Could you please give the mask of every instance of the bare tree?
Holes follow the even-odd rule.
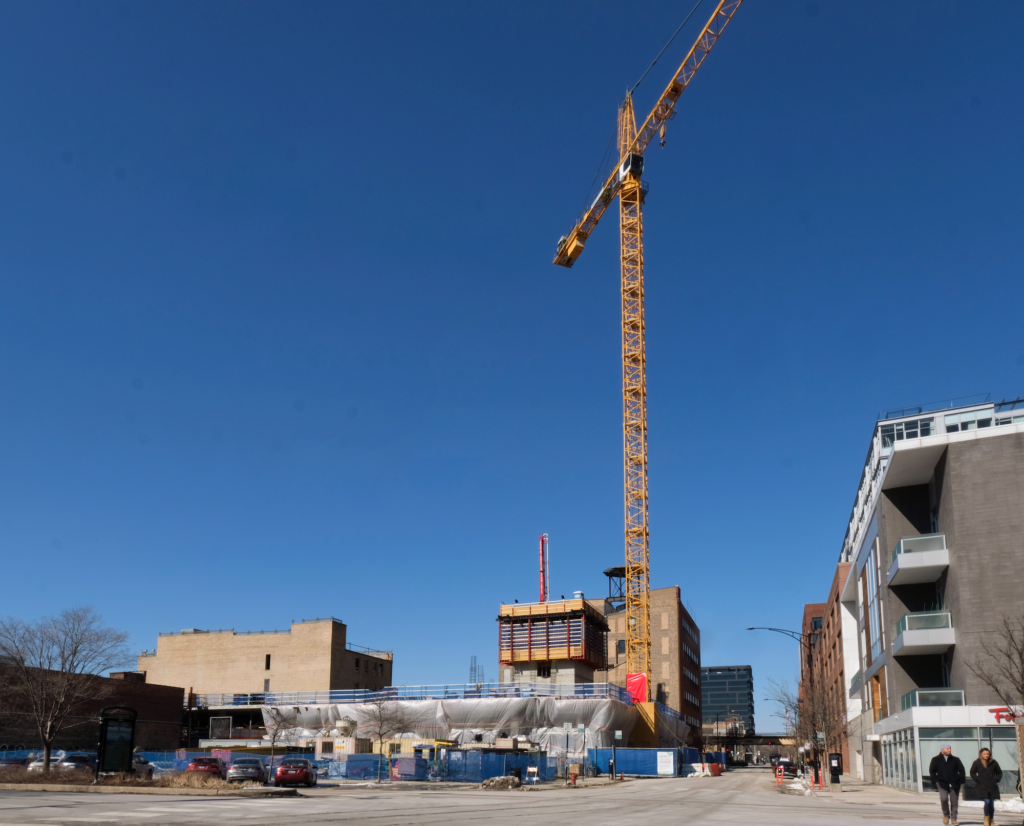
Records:
[[[1024,717],[1024,614],[1014,618],[1004,614],[1001,627],[994,639],[984,639],[980,645],[983,656],[979,656],[967,661],[967,667],[974,675],[990,688],[1014,720]],[[1024,753],[1024,726],[1016,725],[1018,753]],[[1018,792],[1024,796],[1022,785],[1018,780]]]
[[[362,729],[369,733],[371,738],[378,744],[380,755],[378,763],[378,784],[381,781],[385,742],[406,731],[409,727],[409,721],[402,705],[392,700],[388,699],[386,694],[379,693],[364,705],[364,710]]]
[[[301,728],[298,724],[296,719],[280,708],[272,706],[263,706],[262,710],[266,729],[271,748],[270,760],[268,769],[270,785],[273,785],[274,762],[277,746],[282,745],[293,738],[297,730]]]
[[[798,691],[793,691],[786,682],[779,683],[769,678],[769,698],[780,706],[789,716],[797,742],[811,742],[815,761],[823,754],[841,750],[842,739],[846,733],[846,711],[842,696],[829,688],[823,680],[805,680]]]
[[[33,721],[43,746],[43,770],[49,770],[53,742],[70,723],[70,719],[85,705],[102,699],[109,689],[105,682],[95,678],[111,669],[131,662],[126,633],[103,626],[99,616],[90,606],[65,610],[55,617],[45,618],[34,624],[15,619],[0,620],[0,659],[6,667],[9,697],[14,704],[25,708]]]

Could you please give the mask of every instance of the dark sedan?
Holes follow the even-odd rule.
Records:
[[[0,770],[8,768],[23,768],[28,766],[31,761],[29,757],[5,757],[0,759]]]
[[[302,758],[286,758],[276,770],[275,775],[275,786],[297,785],[301,784],[310,787],[316,786],[317,780],[316,766],[310,760]]]
[[[266,783],[267,775],[265,764],[261,759],[254,757],[243,757],[233,760],[227,772],[227,781],[234,781]]]

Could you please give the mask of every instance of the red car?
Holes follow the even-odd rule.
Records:
[[[198,773],[210,775],[226,780],[227,773],[227,769],[226,765],[222,759],[214,757],[196,757],[189,764],[186,771],[192,773]]]
[[[274,775],[274,785],[279,786],[304,784],[308,787],[314,787],[317,782],[317,773],[316,766],[309,760],[301,758],[286,758],[277,768]]]

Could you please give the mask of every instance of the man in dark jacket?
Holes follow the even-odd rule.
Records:
[[[943,823],[958,826],[957,816],[958,812],[958,797],[960,789],[965,781],[966,775],[964,767],[961,761],[951,753],[951,745],[943,744],[939,754],[931,760],[929,771],[933,786],[938,789],[943,816]]]

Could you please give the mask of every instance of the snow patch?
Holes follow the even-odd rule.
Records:
[[[1020,798],[1007,798],[995,800],[995,810],[1001,812],[1020,813],[1024,813],[1024,801]],[[960,805],[963,807],[983,809],[983,801],[975,801],[961,801]]]

